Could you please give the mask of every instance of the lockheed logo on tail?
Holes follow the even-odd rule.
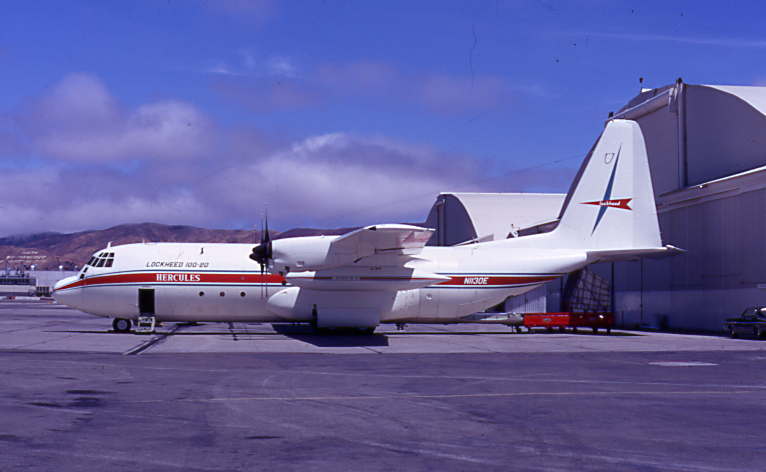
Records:
[[[608,207],[629,210],[633,209],[628,205],[633,198],[626,198],[624,199],[616,199],[597,201],[586,202],[582,202],[582,204],[593,205],[604,207]]]
[[[614,164],[612,167],[611,174],[609,179],[602,199],[597,201],[585,202],[581,202],[582,204],[595,205],[600,207],[594,225],[590,234],[594,234],[598,226],[605,214],[608,208],[615,208],[631,210],[628,204],[632,199],[612,199],[612,190],[614,185],[616,173],[620,157],[621,149],[621,143],[614,158]],[[605,157],[605,163],[608,164],[613,160],[611,159],[607,160]]]

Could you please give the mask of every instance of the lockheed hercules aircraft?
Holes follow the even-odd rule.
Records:
[[[253,248],[252,244],[146,243],[111,246],[95,253],[78,275],[60,280],[54,287],[55,300],[96,316],[114,318],[113,326],[116,331],[128,331],[140,315],[159,321],[255,322],[308,322],[319,328],[353,328],[370,331],[382,323],[442,323],[456,321],[593,263],[672,252],[673,246],[662,247],[644,139],[637,122],[627,120],[611,120],[580,169],[561,210],[558,226],[551,232],[501,240],[446,247],[425,246],[434,230],[410,225],[384,224],[365,227],[340,236],[313,236],[270,240],[267,229],[261,242]]]

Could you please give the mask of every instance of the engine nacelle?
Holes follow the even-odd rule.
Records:
[[[328,254],[331,243],[339,236],[310,236],[306,237],[299,237],[279,239],[272,241],[272,260],[271,262],[273,270],[277,272],[287,273],[291,271],[296,271],[300,272],[310,270],[316,270],[332,266],[333,261],[328,260]]]

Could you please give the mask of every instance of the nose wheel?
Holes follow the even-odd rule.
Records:
[[[131,328],[132,324],[131,320],[119,318],[115,318],[112,324],[114,331],[119,332],[129,332]]]

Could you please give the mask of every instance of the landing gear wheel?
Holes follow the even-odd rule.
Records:
[[[127,332],[131,330],[132,323],[129,319],[115,318],[112,324],[114,331],[121,332]]]

